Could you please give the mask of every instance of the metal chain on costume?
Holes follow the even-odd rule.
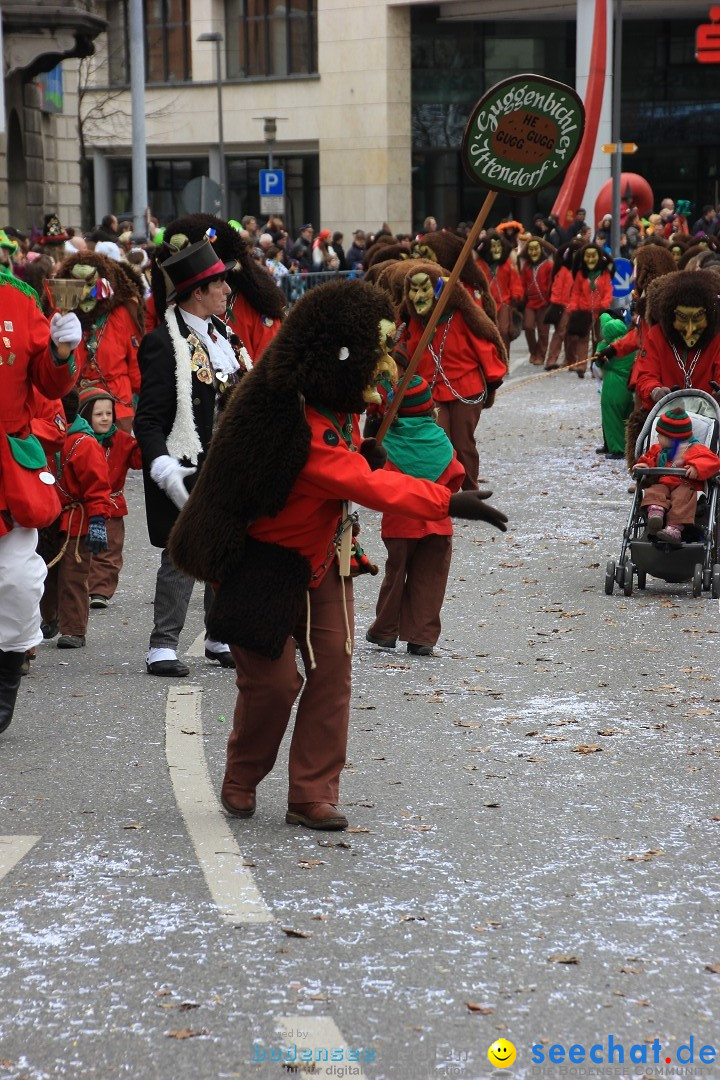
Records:
[[[434,362],[436,370],[430,385],[431,392],[435,389],[439,376],[454,398],[464,404],[473,405],[481,404],[487,396],[487,386],[485,385],[481,394],[475,398],[465,398],[456,391],[447,377],[442,366],[442,358],[450,325],[454,316],[454,311],[448,318],[438,354],[434,351],[432,343],[428,343],[428,350]],[[480,372],[485,384],[484,374]]]
[[[95,324],[86,342],[87,358],[78,380],[78,387],[83,388],[99,384],[107,391],[112,400],[124,406],[133,409],[132,401],[128,402],[121,399],[111,390],[104,374],[96,361],[96,354],[106,327],[109,316],[105,315]],[[89,378],[85,375],[86,371],[90,375],[94,371],[98,377]]]
[[[684,376],[684,389],[692,388],[692,377],[696,366],[701,355],[701,349],[698,349],[694,357],[690,358],[689,352],[687,360],[691,361],[689,367],[686,367],[686,362],[682,360],[675,345],[671,343],[671,347],[677,363]]]

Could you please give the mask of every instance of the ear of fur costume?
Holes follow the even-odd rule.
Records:
[[[55,276],[59,278],[71,278],[74,265],[90,265],[96,268],[99,276],[108,279],[113,290],[113,296],[98,302],[89,314],[79,310],[76,312],[84,329],[98,319],[120,305],[125,305],[133,317],[142,336],[144,320],[144,301],[143,288],[139,274],[130,266],[94,252],[86,251],[68,257],[62,262]]]
[[[441,230],[425,234],[418,243],[417,247],[426,246],[433,251],[440,266],[452,271],[464,247],[464,240],[455,234]],[[496,323],[497,313],[495,301],[490,292],[487,278],[476,263],[472,252],[470,252],[460,273],[460,280],[479,292],[483,309]]]
[[[444,310],[448,315],[456,310],[460,311],[471,332],[478,338],[489,341],[494,344],[501,358],[507,363],[507,355],[505,347],[496,324],[484,310],[480,308],[459,280],[458,280]],[[434,263],[421,260],[414,260],[408,266],[403,285],[403,301],[399,313],[400,319],[407,323],[415,314],[415,310],[408,297],[408,291],[411,278],[418,273],[427,273],[433,284],[446,275],[446,271]]]
[[[237,261],[239,269],[230,273],[226,279],[233,293],[241,293],[257,312],[274,319],[283,319],[285,301],[282,293],[264,268],[258,265],[250,255],[246,244],[239,232],[222,219],[210,214],[196,213],[175,220],[165,227],[164,236],[168,238],[178,234],[185,235],[191,244],[202,240],[209,228],[216,229],[216,237],[213,246],[222,262]],[[158,317],[162,319],[167,305],[167,291],[165,278],[159,264],[173,252],[165,243],[155,255],[151,272],[151,286]]]
[[[381,319],[393,320],[392,308],[383,292],[360,281],[335,281],[311,289],[296,303],[257,366],[242,379],[213,435],[207,459],[170,536],[169,549],[176,567],[199,580],[222,581],[238,571],[247,524],[259,517],[275,515],[286,503],[294,483],[307,458],[311,436],[304,412],[304,400],[338,412],[361,412],[364,408],[362,393],[374,373],[380,353],[379,326]],[[340,360],[341,349],[348,349],[348,357]]]

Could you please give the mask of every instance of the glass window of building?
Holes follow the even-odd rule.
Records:
[[[189,8],[189,0],[144,0],[143,8],[145,33],[145,57],[146,83],[168,83],[188,82],[191,77],[191,58]],[[130,80],[130,56],[128,0],[119,0],[107,4],[108,81],[110,86],[128,85]]]
[[[316,73],[317,67],[316,0],[225,0],[228,78],[261,78],[299,76]]]

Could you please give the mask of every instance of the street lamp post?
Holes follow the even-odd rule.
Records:
[[[217,31],[204,33],[197,38],[197,42],[214,42],[216,55],[217,95],[218,130],[218,146],[221,200],[220,207],[220,216],[223,220],[227,220],[226,173],[223,128],[221,44],[224,40],[223,34]]]

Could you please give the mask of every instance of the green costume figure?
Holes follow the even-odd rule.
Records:
[[[618,459],[625,457],[626,424],[633,408],[633,393],[628,388],[628,383],[635,359],[637,350],[623,357],[611,356],[603,361],[602,352],[629,331],[623,320],[615,318],[608,314],[601,314],[600,319],[601,338],[596,349],[601,358],[594,361],[602,367],[601,420],[604,440],[609,455]]]

